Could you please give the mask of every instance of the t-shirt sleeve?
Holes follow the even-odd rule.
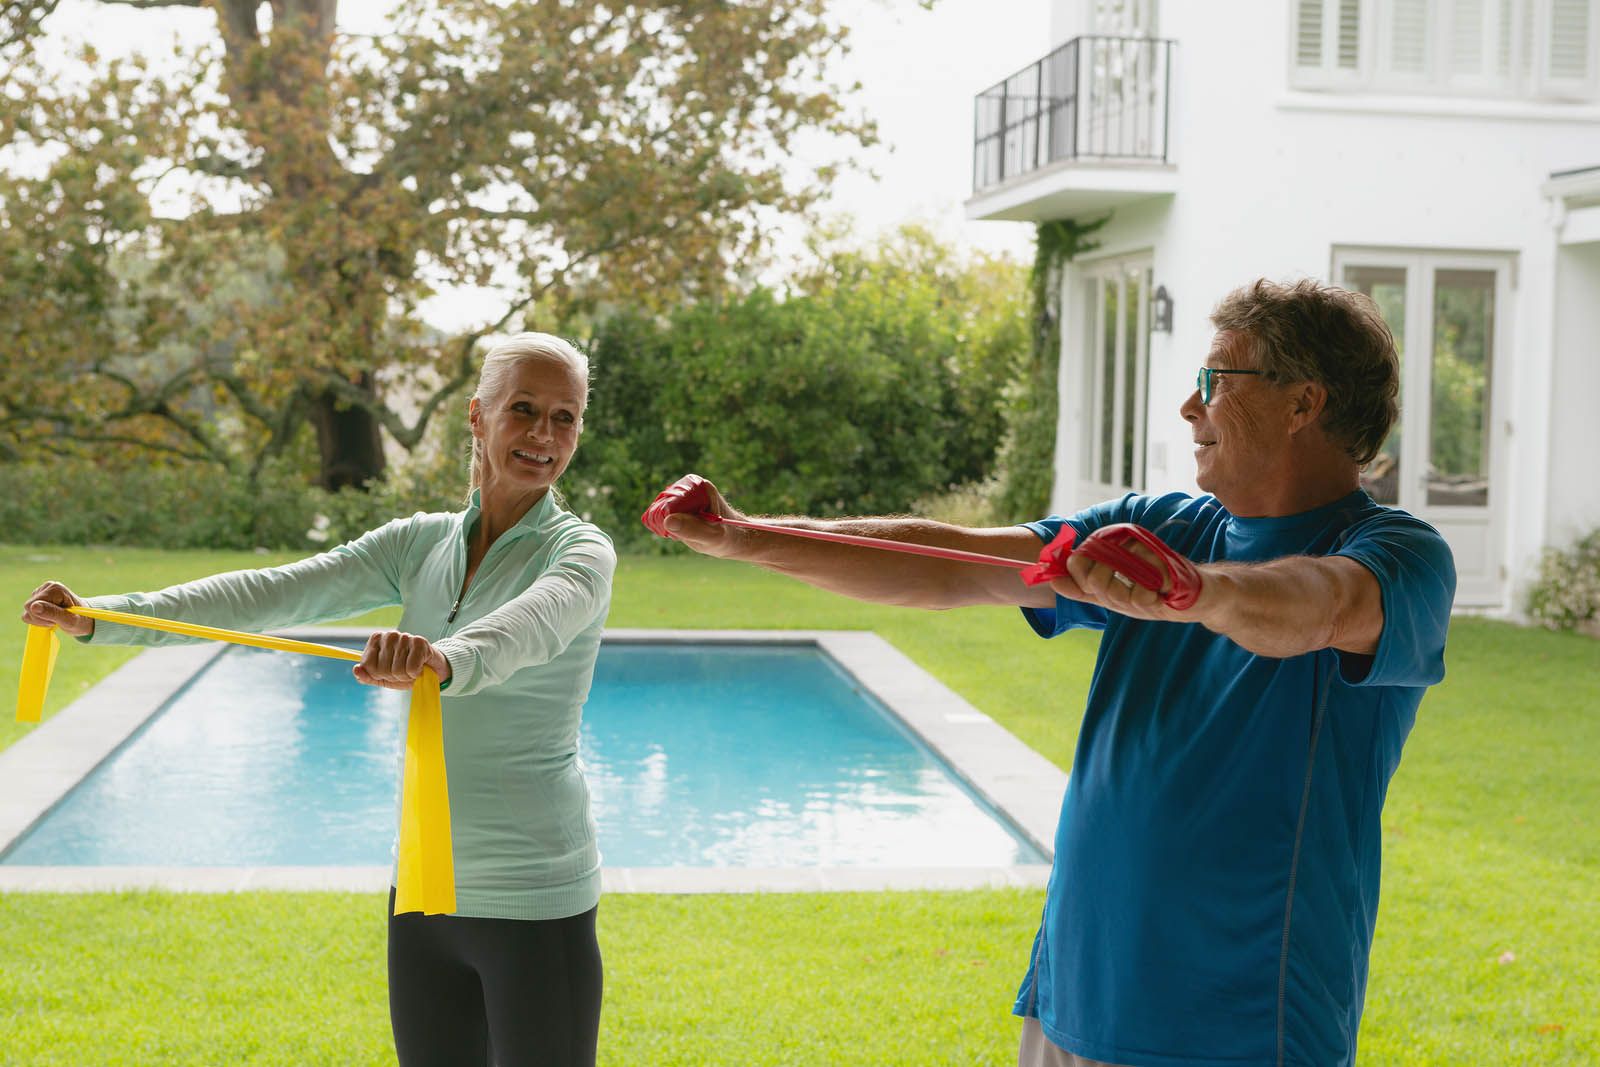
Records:
[[[1429,524],[1404,513],[1389,512],[1353,527],[1346,541],[1331,554],[1352,558],[1364,565],[1378,579],[1384,620],[1377,650],[1371,657],[1339,652],[1341,673],[1348,684],[1425,687],[1443,679],[1445,638],[1456,585],[1456,574],[1452,553],[1442,536]]]
[[[1153,496],[1129,493],[1118,499],[1102,502],[1068,517],[1056,516],[1023,524],[1047,544],[1056,537],[1063,525],[1070,525],[1077,530],[1076,545],[1102,527],[1119,523],[1133,523],[1166,537],[1169,526],[1181,520],[1191,520],[1198,510],[1208,507],[1207,498],[1197,499],[1179,492]],[[1058,596],[1051,609],[1023,608],[1023,616],[1040,636],[1050,638],[1075,628],[1105,629],[1110,613],[1102,607]]]
[[[1036,633],[1047,639],[1077,628],[1104,630],[1109,614],[1103,607],[1058,596],[1051,608],[1021,608],[1023,616]],[[1131,494],[1118,500],[1104,502],[1078,512],[1071,517],[1055,516],[1022,524],[1038,536],[1042,544],[1047,544],[1057,536],[1064,525],[1071,525],[1076,531],[1076,543],[1080,544],[1090,534],[1101,527],[1119,522],[1129,521],[1128,512],[1136,498]]]

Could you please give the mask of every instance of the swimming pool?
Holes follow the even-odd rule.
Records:
[[[581,748],[607,868],[1000,868],[1037,866],[1045,860],[1034,840],[959,777],[860,680],[861,663],[847,670],[816,641],[767,642],[618,640],[607,635],[586,714]],[[216,657],[128,741],[4,853],[0,864],[15,867],[365,867],[387,863],[393,824],[393,787],[405,695],[354,685],[342,664],[232,647]],[[958,733],[988,719],[968,709],[940,720]]]

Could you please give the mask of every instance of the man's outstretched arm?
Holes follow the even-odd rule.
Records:
[[[1351,557],[1293,557],[1260,564],[1214,564],[1201,569],[1211,593],[1209,601],[1204,592],[1193,608],[1202,624],[1258,654],[1282,659],[1326,648],[1364,655],[1376,653],[1385,618],[1379,584],[1372,572]]]
[[[689,514],[673,514],[665,520],[666,529],[675,538],[702,554],[750,563],[828,591],[871,602],[939,610],[981,604],[1044,607],[1054,604],[1054,595],[1047,586],[1030,588],[1021,581],[1018,571],[1006,567],[938,559],[866,547],[838,544],[706,522]],[[916,518],[869,518],[829,520],[794,518],[762,519],[763,522],[812,530],[822,530],[974,552],[1033,563],[1042,543],[1025,527],[973,529]],[[745,519],[712,488],[710,496],[713,511],[727,518]]]
[[[1068,562],[1068,576],[1051,584],[1062,596],[1099,604],[1124,615],[1166,621],[1199,623],[1259,655],[1286,658],[1326,648],[1364,655],[1374,654],[1384,627],[1382,596],[1377,578],[1363,564],[1345,556],[1292,557],[1256,564],[1213,563],[1197,565],[1203,584],[1199,598],[1189,609],[1178,611],[1164,606],[1157,591],[1127,587],[1113,578],[1113,568],[1075,554]],[[1163,566],[1152,553],[1140,546],[1130,550],[1152,563]]]

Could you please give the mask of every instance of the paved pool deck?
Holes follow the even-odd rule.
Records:
[[[617,644],[747,644],[812,645],[822,650],[934,751],[967,786],[1045,856],[1050,856],[1055,827],[1067,775],[875,634],[862,631],[609,629],[604,641]],[[0,855],[52,809],[81,780],[112,755],[226,646],[210,641],[200,645],[148,649],[110,675],[69,706],[0,753]],[[1048,863],[997,867],[604,868],[604,892],[687,893],[860,891],[1044,886],[1048,876]],[[388,867],[29,867],[0,864],[0,892],[100,892],[143,889],[195,892],[234,892],[264,890],[381,892],[391,884]],[[283,636],[326,642],[366,638],[367,629],[329,627],[288,631]]]

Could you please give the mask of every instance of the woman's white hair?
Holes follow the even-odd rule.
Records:
[[[566,367],[577,377],[582,387],[583,401],[586,407],[588,393],[589,369],[587,357],[566,340],[546,333],[523,332],[505,339],[492,346],[484,356],[477,385],[472,397],[483,407],[498,398],[508,386],[508,381],[516,368],[527,362],[542,361],[557,363]],[[473,439],[469,491],[481,486],[481,469],[477,440]],[[578,427],[582,427],[582,410],[578,414]]]

